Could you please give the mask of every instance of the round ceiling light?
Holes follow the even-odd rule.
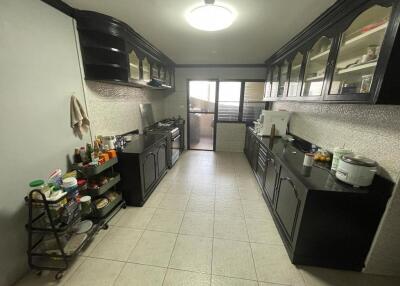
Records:
[[[214,4],[214,0],[205,0],[205,4],[198,7],[194,8],[187,13],[186,18],[189,24],[195,28],[200,30],[209,31],[216,31],[225,29],[232,25],[235,18],[235,13],[226,7]]]

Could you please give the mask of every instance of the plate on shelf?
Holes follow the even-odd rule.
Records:
[[[65,254],[70,255],[74,253],[82,244],[86,239],[87,238],[87,234],[85,233],[80,233],[82,234],[77,234],[72,236],[65,246],[64,249]]]
[[[89,220],[85,220],[77,223],[73,226],[73,230],[76,234],[80,234],[88,232],[92,227],[93,226],[93,222]]]

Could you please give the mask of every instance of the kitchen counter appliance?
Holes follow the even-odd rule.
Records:
[[[165,119],[154,124],[145,129],[146,134],[167,134],[167,159],[168,167],[172,168],[173,166],[179,158],[180,154],[184,151],[184,139],[183,135],[184,129],[184,119],[177,119],[173,118],[171,119]]]
[[[377,163],[373,160],[357,155],[351,154],[347,154],[340,157],[336,172],[336,178],[355,187],[366,187],[371,185],[374,177],[377,171]]]

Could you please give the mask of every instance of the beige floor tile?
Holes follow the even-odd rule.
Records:
[[[184,212],[164,209],[157,209],[147,227],[148,230],[162,231],[174,233],[178,233],[183,218]]]
[[[173,210],[177,210],[181,211],[185,210],[187,204],[189,199],[189,195],[183,195],[185,194],[180,195],[167,193],[159,205],[158,208],[168,209]]]
[[[163,285],[164,286],[209,286],[210,284],[210,275],[206,274],[191,272],[172,269],[168,269]]]
[[[242,200],[242,206],[244,214],[244,216],[248,219],[271,220],[272,220],[271,214],[270,213],[264,201],[256,201]]]
[[[357,272],[337,270],[325,268],[313,267],[300,266],[300,272],[305,281],[306,286],[349,286],[347,285],[356,286],[395,286],[400,285],[400,277],[394,277],[375,275],[361,273]]]
[[[216,188],[214,184],[206,185],[208,184],[202,184],[200,185],[195,185],[192,190],[191,194],[194,195],[209,196],[214,197],[215,195],[215,190]]]
[[[248,232],[250,242],[264,243],[271,244],[284,245],[278,231],[273,221],[273,220],[246,219],[246,224]]]
[[[182,235],[178,235],[178,237],[170,261],[169,268],[199,272],[204,273],[211,273],[212,247],[212,238],[194,236]]]
[[[87,258],[77,269],[65,283],[66,286],[108,286],[112,285],[120,273],[124,265],[123,262],[108,260],[91,258]]]
[[[161,192],[153,192],[149,198],[143,206],[143,207],[150,208],[156,208],[158,207],[165,196],[165,193]]]
[[[266,282],[259,282],[258,286],[283,286],[283,284],[268,283]]]
[[[213,232],[214,218],[213,214],[204,213],[196,212],[186,212],[183,219],[181,227],[179,231],[180,234],[194,235],[201,236],[209,237],[213,237]]]
[[[193,187],[191,183],[187,182],[183,182],[181,183],[175,183],[170,186],[167,192],[168,194],[173,195],[190,195],[191,191]]]
[[[145,229],[147,225],[151,219],[154,214],[156,210],[155,208],[132,207],[128,207],[119,221],[118,220],[117,226],[123,227],[127,227],[139,229]]]
[[[174,247],[177,235],[172,233],[149,231],[144,231],[142,236],[129,256],[128,261],[131,262],[150,265],[163,267],[167,267]]]
[[[294,267],[289,258],[284,247],[282,246],[269,245],[265,244],[251,243],[252,250],[257,273],[258,279],[259,281],[266,282],[290,285],[303,285],[304,283],[299,271]]]
[[[219,186],[216,190],[216,200],[237,200],[241,199],[240,195],[237,188],[232,186]]]
[[[245,279],[256,280],[256,274],[254,266],[250,244],[246,242],[235,241],[219,239],[214,239],[213,250],[213,257],[212,270],[213,274],[237,278],[241,278]]]
[[[113,285],[116,286],[131,286],[135,285],[146,286],[162,286],[162,285],[167,269],[165,268],[156,267],[152,266],[135,264],[127,263],[122,270],[121,274],[118,277],[116,281]]]
[[[217,210],[223,208],[241,208],[241,201],[237,199],[226,199],[216,198],[215,205],[215,209]]]
[[[245,220],[241,218],[236,218],[219,216],[215,218],[214,229],[214,237],[219,238],[225,239],[245,241],[249,241]]]
[[[241,279],[235,278],[226,277],[213,275],[212,277],[211,286],[258,286],[258,283],[255,281]]]
[[[98,232],[92,239],[88,244],[82,251],[80,255],[85,256],[90,256],[93,251],[97,245],[98,245],[108,232],[109,229],[106,230],[102,229],[98,231]]]
[[[239,193],[242,200],[260,201],[264,200],[263,199],[262,195],[259,191],[252,189],[247,189],[239,188]]]
[[[66,282],[71,276],[75,271],[86,259],[85,257],[78,257],[72,261],[68,270],[64,272],[62,279],[57,281],[55,277],[56,272],[50,271],[43,271],[41,275],[37,275],[35,271],[31,271],[15,284],[15,286],[60,286],[65,285]]]
[[[215,209],[215,218],[224,217],[240,218],[244,218],[244,213],[242,209],[243,208],[227,208],[229,207],[224,208],[220,207],[221,208]]]
[[[214,212],[214,207],[215,201],[214,197],[210,196],[191,195],[186,208],[186,211],[193,212],[200,212],[213,214]]]
[[[126,209],[121,208],[118,213],[114,215],[114,216],[108,223],[108,225],[116,225],[119,221],[123,215],[126,211]]]
[[[143,231],[129,228],[116,227],[114,226],[109,229],[107,233],[98,245],[94,249],[90,255],[92,257],[108,259],[112,259],[122,261],[126,261],[128,258],[130,253],[133,249],[141,236]]]

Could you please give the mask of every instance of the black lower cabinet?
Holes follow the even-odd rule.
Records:
[[[130,143],[122,150],[118,152],[119,163],[117,169],[121,176],[121,181],[118,185],[118,188],[122,193],[127,205],[134,206],[142,206],[149,197],[167,171],[167,138],[163,135],[141,135],[138,140],[135,140]]]
[[[297,149],[295,145],[278,138],[271,144],[269,138],[256,136],[252,129],[248,128],[246,134],[245,153],[253,170],[262,191],[265,200],[290,258],[294,264],[316,266],[361,271],[380,221],[393,188],[393,183],[379,176],[375,177],[373,184],[367,188],[354,188],[337,180],[328,170],[315,166],[305,169],[303,165],[304,153]]]

